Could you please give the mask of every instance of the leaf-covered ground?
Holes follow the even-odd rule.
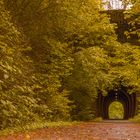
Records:
[[[11,135],[7,137],[0,137],[0,140],[140,140],[140,124],[131,123],[125,122],[118,122],[112,123],[114,122],[95,123],[91,122],[92,123],[84,123],[76,125],[70,126],[59,127],[55,128],[51,128],[39,129],[25,134]]]

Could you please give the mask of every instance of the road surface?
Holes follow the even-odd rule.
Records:
[[[105,121],[101,123],[90,122],[88,123],[82,123],[77,125],[71,126],[60,127],[54,128],[50,128],[40,129],[33,132],[31,132],[28,134],[21,134],[4,138],[0,138],[0,140],[140,140],[140,124],[131,123],[124,121]]]

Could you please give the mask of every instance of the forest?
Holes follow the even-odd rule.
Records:
[[[130,30],[125,33],[128,38],[131,38],[131,35],[137,35],[137,44],[133,44],[128,42],[122,43],[118,41],[116,31],[115,33],[116,24],[111,23],[108,15],[101,12],[102,8],[100,0],[0,0],[0,98],[0,130],[21,126],[33,123],[42,122],[76,121],[89,121],[96,118],[96,110],[95,103],[99,92],[106,96],[109,90],[122,85],[129,89],[129,94],[135,93],[140,98],[140,29],[135,26],[140,27],[140,0],[132,0],[133,7],[125,12],[125,18],[129,20]],[[136,116],[140,118],[140,109]],[[128,3],[128,0],[123,1]]]

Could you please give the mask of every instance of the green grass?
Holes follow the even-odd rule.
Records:
[[[96,118],[92,121],[95,122],[102,122],[104,120],[100,117]]]
[[[131,122],[140,123],[140,113],[139,115],[137,115],[133,118],[128,120]]]
[[[6,129],[0,131],[0,136],[4,136],[8,135],[23,132],[21,133],[25,133],[36,130],[36,129],[49,128],[55,127],[68,126],[76,124],[78,124],[80,123],[75,121],[73,122],[66,122],[61,121],[57,122],[38,122],[26,125],[22,127],[21,126],[17,127],[6,128]]]
[[[53,122],[42,121],[33,123],[23,126],[14,127],[10,127],[0,131],[0,136],[6,136],[12,134],[25,133],[29,133],[27,132],[33,131],[37,129],[48,128],[56,127],[69,126],[79,124],[83,122],[77,121],[69,121],[65,122],[63,121]],[[91,122],[102,122],[102,118],[96,118]]]

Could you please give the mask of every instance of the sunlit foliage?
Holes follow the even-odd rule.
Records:
[[[100,12],[100,1],[94,0],[2,0],[0,3],[0,97],[1,95],[0,104],[1,111],[0,114],[0,128],[3,129],[7,127],[23,125],[33,122],[42,121],[53,121],[77,119],[78,120],[92,120],[96,115],[96,99],[99,92],[106,96],[108,90],[113,89],[116,85],[118,86],[122,85],[128,88],[129,93],[139,93],[140,89],[140,79],[139,75],[140,67],[140,51],[138,46],[127,44],[122,44],[117,41],[117,36],[115,33],[115,26],[111,24],[107,15]],[[137,17],[131,22],[139,24],[139,9],[138,11],[137,3],[131,11],[131,16],[135,16],[133,11],[136,11]],[[139,34],[139,29],[134,31]]]

